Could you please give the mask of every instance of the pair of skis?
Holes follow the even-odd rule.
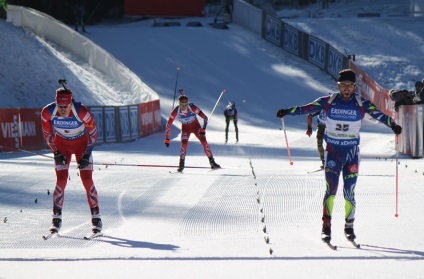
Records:
[[[326,244],[327,244],[328,247],[333,250],[337,250],[337,246],[330,243],[332,242],[328,241],[322,241]],[[356,248],[360,249],[360,244],[358,244],[353,240],[346,239],[349,241],[347,242],[349,242]]]
[[[88,236],[84,236],[83,239],[86,240],[91,240],[96,238],[99,237],[103,236],[103,233],[101,232],[96,232],[98,233],[93,233]],[[41,237],[45,240],[47,240],[51,238],[56,238],[60,237],[60,234],[57,232],[52,232],[46,235],[44,235]]]
[[[178,171],[177,171],[169,171],[170,174],[184,174],[183,170],[182,172]],[[217,168],[208,170],[208,172],[210,172],[222,169],[222,166],[221,168]]]
[[[209,169],[208,172],[211,172],[224,169],[235,169],[241,166],[225,166],[227,167],[222,167],[210,169],[210,167],[197,167],[196,168],[200,168]],[[182,174],[185,172],[181,171],[183,172],[175,171],[169,171],[170,174]],[[190,168],[195,168],[195,167],[187,167]]]

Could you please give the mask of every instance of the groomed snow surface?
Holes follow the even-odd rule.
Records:
[[[61,237],[43,240],[51,223],[52,198],[55,182],[53,160],[44,156],[20,152],[0,153],[0,278],[260,278],[400,278],[424,278],[424,204],[424,161],[400,154],[396,156],[395,137],[390,129],[367,118],[363,124],[361,143],[361,166],[356,191],[357,205],[355,231],[361,249],[356,249],[343,238],[344,216],[343,183],[341,179],[333,216],[333,244],[339,246],[335,252],[320,241],[322,207],[325,185],[323,172],[308,173],[319,168],[320,162],[316,148],[315,131],[311,138],[306,136],[306,116],[285,118],[285,125],[293,165],[291,165],[280,120],[274,116],[278,108],[304,104],[336,88],[333,80],[317,68],[274,47],[233,23],[228,30],[214,29],[207,25],[208,19],[200,19],[207,23],[202,27],[152,28],[148,21],[116,25],[92,26],[90,38],[118,58],[161,95],[162,116],[166,120],[172,107],[176,68],[181,67],[179,85],[209,116],[222,89],[227,89],[208,126],[207,137],[217,162],[224,169],[211,171],[200,144],[194,137],[190,141],[186,165],[206,168],[186,168],[183,174],[170,174],[177,169],[179,150],[179,123],[175,121],[170,149],[165,147],[163,131],[131,143],[98,145],[93,152],[95,164],[94,180],[98,191],[105,236],[91,241],[83,240],[90,232],[90,214],[84,191],[74,161],[70,167],[70,176],[66,190]],[[407,34],[420,39],[424,37],[419,17],[397,20],[396,28],[402,31],[402,21],[417,28],[406,33],[380,31],[381,40],[395,44],[399,42],[399,56],[405,61],[424,56],[408,53],[408,47],[395,37]],[[234,128],[230,125],[229,144],[224,144],[224,120],[222,112],[228,101],[235,101],[239,111],[240,142],[235,144]],[[404,85],[411,81],[411,75],[424,77],[424,72],[400,70],[397,64],[387,59],[381,59],[383,72],[404,73]],[[50,89],[38,107],[53,100],[56,76],[50,73]],[[376,27],[380,19],[352,19],[360,31],[366,33],[367,22],[373,20]],[[65,68],[77,72],[79,66],[63,62]],[[370,67],[367,72],[377,78],[379,69]],[[98,79],[84,79],[94,89]],[[48,67],[37,67],[38,73],[48,74]],[[102,99],[101,93],[92,88],[92,95]],[[51,157],[51,151],[34,151]],[[2,71],[5,76],[18,70]],[[80,99],[77,85],[74,95]],[[18,108],[20,103],[8,100]],[[373,46],[368,52],[378,53]],[[402,79],[398,75],[392,84]],[[113,100],[112,90],[107,96]],[[409,46],[419,51],[416,44]],[[145,164],[159,167],[136,166]],[[60,75],[68,72],[56,70]]]

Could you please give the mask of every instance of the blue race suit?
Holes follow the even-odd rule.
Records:
[[[343,177],[345,206],[345,219],[353,222],[355,215],[355,209],[356,205],[354,192],[357,180],[359,167],[359,157],[360,130],[364,113],[368,113],[370,116],[389,127],[394,120],[376,108],[370,101],[363,98],[356,93],[346,100],[341,97],[338,93],[333,93],[337,95],[325,96],[321,97],[310,103],[303,106],[296,106],[289,109],[288,115],[295,115],[310,114],[322,110],[324,111],[326,128],[324,138],[327,143],[325,153],[325,168],[326,190],[323,202],[323,222],[330,222],[334,203],[334,199],[337,192],[339,177],[342,172]]]

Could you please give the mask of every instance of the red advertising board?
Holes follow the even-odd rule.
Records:
[[[29,149],[34,150],[43,148],[44,144],[44,139],[42,134],[41,121],[40,117],[41,109],[21,108],[11,108],[9,109],[0,109],[0,140],[1,144],[0,151],[9,151],[15,148]]]
[[[139,105],[139,117],[140,115],[139,125],[140,137],[144,137],[155,132],[161,131],[161,121],[160,108],[160,104],[159,99],[155,101],[148,102]]]
[[[205,0],[125,0],[125,14],[128,16],[162,16],[166,17],[179,16],[204,16]]]
[[[365,98],[369,100],[380,110],[387,115],[391,116],[391,117],[395,118],[394,103],[389,96],[389,90],[383,88],[378,84],[354,63],[350,60],[349,67],[356,72],[356,81],[358,92]]]

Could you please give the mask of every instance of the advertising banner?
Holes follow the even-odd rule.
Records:
[[[104,109],[105,122],[105,141],[109,143],[117,142],[117,138],[115,124],[115,108],[113,107],[108,107]]]
[[[90,107],[90,111],[92,114],[96,122],[97,129],[98,135],[97,143],[100,144],[105,142],[104,124],[104,120],[103,111],[102,107]]]
[[[314,64],[320,68],[323,69],[325,68],[326,54],[326,43],[323,41],[315,37],[311,36],[309,36],[308,45],[308,61]]]
[[[129,108],[127,107],[119,107],[119,119],[120,127],[121,141],[128,141],[131,139],[130,128],[129,112]]]
[[[299,52],[300,45],[299,43],[300,39],[299,39],[301,32],[291,26],[287,24],[284,24],[284,30],[283,35],[284,33],[284,38],[283,49],[295,55],[300,56],[300,50]]]
[[[130,134],[130,139],[133,140],[137,139],[139,134],[138,129],[139,129],[138,120],[138,106],[130,106],[129,108]]]
[[[140,132],[140,137],[146,136],[155,132],[159,132],[161,130],[161,126],[160,105],[158,99],[157,101],[153,101],[142,104],[139,105],[140,124],[139,128]]]
[[[281,20],[272,17],[268,15],[266,15],[265,20],[265,32],[264,37],[266,40],[271,42],[279,46],[281,45],[281,36],[282,24]]]
[[[44,139],[42,133],[40,113],[41,115],[41,109],[21,108],[12,108],[10,109],[0,109],[0,141],[2,146],[16,148],[31,149],[31,150],[44,148]],[[5,151],[9,150],[0,147],[0,150]]]

